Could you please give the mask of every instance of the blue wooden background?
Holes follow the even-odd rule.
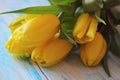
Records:
[[[73,52],[67,56],[64,61],[60,63],[53,67],[47,68],[43,68],[37,64],[29,60],[23,60],[15,58],[12,57],[7,51],[4,47],[4,46],[6,42],[10,36],[10,31],[8,28],[8,24],[15,18],[21,15],[22,14],[3,14],[5,15],[0,15],[0,80],[120,80],[120,59],[114,56],[113,56],[110,52],[108,61],[111,74],[112,74],[112,78],[109,78],[104,71],[104,70],[101,65],[99,65],[95,67],[87,67],[82,64],[79,58],[79,55],[74,53],[80,53],[78,52]],[[46,0],[0,0],[0,12],[2,12],[6,11],[19,9],[31,6],[44,5],[49,5],[48,1]]]
[[[7,51],[4,47],[4,46],[10,35],[10,30],[8,28],[8,24],[15,18],[21,14],[6,14],[4,15],[0,15],[0,80],[42,80],[41,75],[40,76],[38,70],[36,70],[32,63],[28,60],[21,60],[13,58],[10,54],[9,55]],[[44,5],[48,5],[49,3],[47,1],[43,0],[0,0],[0,12],[12,10],[14,10],[26,7],[33,6]]]

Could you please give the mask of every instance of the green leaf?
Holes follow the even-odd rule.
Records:
[[[107,23],[107,25],[102,24],[98,25],[101,27],[101,32],[103,36],[107,43],[107,50],[105,55],[102,60],[102,65],[105,71],[109,77],[111,77],[110,70],[109,71],[108,60],[107,62],[108,58],[108,51],[110,50],[112,39],[111,34],[110,27]],[[108,24],[108,21],[107,22]]]
[[[110,8],[115,6],[120,5],[120,0],[102,0],[104,4],[104,8],[102,9],[110,9]]]
[[[61,23],[61,28],[60,32],[61,30],[60,37],[61,38],[70,42],[75,45],[77,45],[77,44],[74,40],[72,35],[72,31],[76,20],[74,16],[74,6],[65,6],[61,5],[63,6],[60,5],[59,7],[67,11],[64,11],[62,15],[61,15],[59,19],[60,19]]]
[[[66,23],[62,23],[62,29],[65,33],[70,34],[72,34],[72,29],[73,31],[74,24],[70,22],[64,22]]]
[[[66,34],[68,33],[63,32],[63,30],[61,30],[60,35],[59,39],[60,38],[66,40],[71,43],[75,45],[76,47],[77,45],[77,44],[72,37],[73,36]]]
[[[25,22],[25,19],[22,19],[18,21],[11,25],[9,26],[13,26],[21,24],[24,20]]]
[[[78,0],[49,0],[49,2],[53,5],[68,5],[77,1]]]
[[[49,0],[53,6],[54,5],[59,6],[63,11],[64,9],[64,12],[70,13],[66,15],[68,15],[68,16],[72,14],[73,16],[77,7],[81,6],[81,0],[61,0],[63,1],[57,0]]]
[[[13,58],[14,57],[25,59],[30,57],[31,55],[31,53],[26,53],[22,54],[12,54]]]
[[[112,17],[108,11],[107,18],[107,23],[109,27],[108,30],[109,30],[109,34],[111,38],[111,42],[110,49],[113,54],[119,57],[120,57],[120,29],[119,31],[120,27],[120,26],[116,26],[116,25],[113,20]]]
[[[13,13],[17,13],[30,14],[53,14],[57,15],[58,13],[62,11],[63,10],[59,7],[57,6],[37,6],[33,7],[30,7],[17,10],[9,11],[0,13],[1,14]]]
[[[103,25],[107,25],[105,21],[101,18],[99,16],[95,15],[97,19],[99,22],[105,24]]]
[[[103,31],[102,32],[103,35],[107,43],[107,49],[106,54],[103,58],[102,61],[102,65],[105,71],[110,78],[111,76],[109,69],[108,64],[107,58],[108,59],[107,55],[111,45],[111,37],[109,32],[110,32],[107,27],[108,26],[105,26]]]
[[[82,7],[77,7],[74,14],[75,18],[78,18],[83,12],[84,14],[84,11]]]
[[[116,21],[120,24],[120,5],[112,8],[111,9],[110,11],[112,16],[115,20]]]
[[[60,18],[62,24],[63,23],[67,22],[68,25],[69,25],[68,21],[69,22],[72,22],[72,23],[69,24],[72,24],[74,22],[71,21],[74,21],[74,18],[72,16],[68,17],[70,16],[66,17],[64,14],[61,20]],[[64,23],[63,25],[65,25]]]
[[[111,35],[112,39],[111,45],[110,49],[113,54],[119,57],[120,57],[120,34],[119,30],[118,30],[114,27],[111,29],[113,30]],[[118,29],[119,29],[119,28],[118,27]]]
[[[103,3],[99,0],[82,0],[82,4],[85,12],[94,12],[100,10],[102,7],[103,9]]]
[[[107,58],[107,53],[102,60],[102,65],[105,71],[110,78],[111,76],[110,71],[109,70]]]
[[[73,26],[74,28],[74,23],[72,22],[66,22],[61,24],[61,29],[60,38],[64,39],[68,41],[77,46],[77,44],[74,40],[72,36]]]
[[[108,21],[106,21],[107,24],[110,24],[110,26],[115,26],[120,24],[120,11],[118,9],[113,10],[114,8],[111,9],[111,10],[103,10],[104,12],[100,14],[103,14],[104,16],[103,18],[104,18],[104,20],[108,20]],[[104,14],[106,14],[105,16]],[[109,23],[107,23],[107,22],[109,22]],[[108,19],[109,19],[109,20]]]

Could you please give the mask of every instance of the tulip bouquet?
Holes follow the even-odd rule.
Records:
[[[27,58],[29,58],[34,61],[40,64],[41,66],[46,67],[52,66],[63,60],[69,53],[73,47],[80,47],[80,58],[84,65],[89,66],[95,66],[102,62],[104,68],[108,75],[111,76],[109,72],[108,66],[107,63],[107,54],[110,49],[112,51],[111,52],[117,56],[120,56],[120,42],[119,44],[120,36],[120,32],[119,32],[117,27],[116,27],[120,22],[120,11],[115,9],[117,5],[117,8],[120,4],[120,0],[62,0],[64,1],[56,0],[50,0],[48,1],[52,4],[49,6],[40,6],[30,7],[18,10],[11,11],[5,12],[0,13],[0,14],[13,13],[21,13],[26,15],[24,15],[19,17],[12,21],[9,26],[10,29],[12,34],[8,41],[7,41],[5,46],[12,55]]]

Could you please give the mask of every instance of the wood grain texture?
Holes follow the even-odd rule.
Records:
[[[112,77],[111,78],[107,76],[105,72],[104,71],[103,66],[102,68],[101,64],[95,67],[88,67],[83,64],[82,63],[79,57],[79,54],[74,53],[73,51],[72,53],[71,53],[60,63],[55,66],[48,68],[44,68],[40,66],[39,65],[40,70],[45,76],[47,80],[120,80],[120,68],[119,70],[120,66],[120,59],[117,57],[111,54],[111,52],[109,52],[108,61],[109,66]],[[78,51],[76,52],[78,53]]]
[[[10,36],[11,32],[10,34],[10,31],[8,27],[8,24],[15,18],[23,14],[6,14],[4,15],[0,15],[0,80],[45,80],[45,78],[43,74],[38,70],[40,70],[38,66],[38,65],[33,64],[31,61],[26,59],[27,60],[16,59],[18,58],[13,58],[9,53],[4,47],[6,42]],[[12,10],[14,10],[26,7],[33,6],[43,5],[50,4],[46,1],[40,0],[34,0],[36,1],[32,0],[0,0],[0,12]]]
[[[57,65],[49,68],[44,68],[40,67],[43,72],[45,73],[49,80],[120,80],[120,59],[114,56],[109,52],[109,56],[107,57],[109,57],[108,61],[110,70],[112,77],[113,78],[109,78],[106,74],[102,66],[101,65],[101,64],[95,67],[88,67],[82,64],[82,63],[79,57],[78,51],[77,50],[77,54],[73,52],[66,57],[64,61],[63,61]]]

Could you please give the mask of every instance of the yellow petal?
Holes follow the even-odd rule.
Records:
[[[90,66],[91,66],[97,58],[97,57],[100,53],[103,48],[103,38],[101,34],[97,33],[96,32],[96,36],[94,40],[90,42],[89,42],[85,45],[86,47],[85,46],[86,49],[86,53],[89,67]]]
[[[32,52],[31,58],[33,61],[42,62],[43,62],[43,51],[44,47],[40,46],[41,47],[36,47]]]
[[[26,14],[25,17],[26,23],[29,19],[30,20],[36,17],[43,16],[39,14]]]
[[[39,62],[41,66],[45,66],[46,67],[51,66],[58,63],[59,62],[67,55],[72,48],[74,46],[72,44],[64,40],[60,39],[56,39],[52,41],[42,47],[38,47],[34,49],[32,53],[32,57],[31,58],[37,62]],[[37,54],[37,58],[36,56]]]
[[[16,29],[11,36],[7,42],[5,46],[8,50],[9,52],[14,53],[27,53],[32,51],[34,47],[28,47],[24,46],[21,44],[19,39],[22,37],[21,33],[23,28],[21,27],[20,27]]]
[[[41,17],[36,17],[31,20],[29,20],[26,24],[22,25],[24,26],[23,29],[22,33],[23,37],[20,38],[21,44],[26,45],[26,44],[30,44],[31,42],[36,43],[38,44],[34,46],[43,45],[45,45],[43,44],[47,42],[58,32],[59,28],[60,21],[59,20],[55,15],[47,14],[48,15],[39,16]]]
[[[94,63],[95,64],[91,64],[94,66],[98,64],[99,64],[100,60],[101,61],[105,54],[107,49],[107,45],[105,40],[103,40],[103,48],[100,53],[97,57]]]
[[[88,66],[94,66],[98,64],[101,60],[103,57],[105,53],[106,49],[107,45],[106,47],[105,41],[101,34],[97,32],[94,40],[90,42],[83,44],[82,45],[80,51],[81,49],[80,54],[80,56],[84,64]]]
[[[89,14],[87,13],[82,14],[78,19],[77,22],[73,31],[73,36],[78,43],[82,43],[83,42],[79,39],[83,38],[83,37],[87,31],[90,23],[91,22],[91,18]]]
[[[35,17],[41,16],[42,15],[32,14],[26,14],[26,15],[18,17],[12,21],[9,25],[9,29],[10,28],[12,33],[19,27],[26,23],[27,21]]]
[[[95,16],[92,16],[92,20],[90,24],[89,28],[86,34],[86,35],[89,39],[89,41],[92,41],[94,38],[97,30],[98,22],[98,21]]]
[[[95,16],[91,16],[91,21],[87,30],[84,36],[81,38],[78,37],[79,44],[80,43],[86,43],[92,41],[94,38],[97,30],[98,22],[98,21]]]
[[[85,45],[81,45],[80,48],[80,57],[84,64],[87,65],[87,58],[85,50],[85,46],[84,48]]]
[[[18,17],[12,21],[9,25],[9,27],[12,33],[19,27],[21,26],[24,21],[25,23],[25,16],[21,16],[19,17]]]
[[[32,48],[26,48],[17,43],[17,41],[15,41],[15,39],[11,37],[7,42],[5,46],[8,50],[10,53],[15,54],[19,54],[28,53],[32,51],[34,49]]]

